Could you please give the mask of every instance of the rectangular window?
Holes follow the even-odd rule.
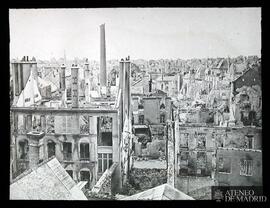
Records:
[[[80,143],[80,160],[90,160],[89,147],[89,143]]]
[[[41,127],[42,131],[45,131],[46,127],[46,119],[45,115],[41,115],[40,119],[41,123]]]
[[[28,155],[29,147],[27,140],[22,140],[24,141],[19,141],[19,159],[28,159]]]
[[[83,181],[87,181],[88,182],[85,186],[86,189],[89,189],[90,185],[90,172],[88,171],[80,171],[80,180]]]
[[[104,172],[101,170],[103,170],[102,165],[102,154],[98,154],[98,172],[100,173]]]
[[[249,149],[253,149],[254,147],[253,142],[254,144],[253,140],[254,142],[254,137],[249,135],[247,136],[245,136],[245,148]]]
[[[218,172],[221,173],[225,173],[230,174],[231,172],[231,158],[227,157],[220,157],[218,161]]]
[[[206,152],[197,152],[197,175],[205,175],[206,173],[206,165],[207,161]]]
[[[98,140],[98,146],[112,146],[112,118],[110,117],[99,117],[98,122],[100,124],[98,124],[100,128],[99,127]]]
[[[27,115],[27,130],[30,131],[32,130],[32,115]]]
[[[89,117],[86,115],[80,115],[80,134],[89,134]]]
[[[202,133],[199,133],[197,139],[197,148],[204,149],[206,148],[206,134]]]
[[[99,153],[98,156],[98,173],[102,173],[106,171],[106,169],[110,168],[110,167],[112,164],[113,163],[112,158],[112,154],[110,153]]]
[[[139,124],[144,124],[144,115],[139,115]]]
[[[187,176],[188,174],[188,166],[189,152],[181,152],[179,156],[179,175],[183,176]]]
[[[252,176],[253,165],[253,161],[252,160],[248,160],[242,159],[240,161],[240,175],[247,176]]]
[[[161,115],[160,116],[160,123],[165,123],[165,115],[163,114]]]
[[[180,148],[187,148],[188,146],[188,142],[189,134],[188,133],[184,133],[179,135],[181,136],[180,143]]]
[[[72,160],[72,143],[70,142],[63,142],[63,154],[64,160]]]

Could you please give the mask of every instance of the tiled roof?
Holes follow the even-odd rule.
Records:
[[[73,180],[55,157],[46,162],[39,165],[34,169],[29,169],[26,173],[19,176],[10,186],[10,199],[21,200],[23,199],[28,200],[87,200],[86,197]]]

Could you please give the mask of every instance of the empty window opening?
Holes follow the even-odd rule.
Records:
[[[197,144],[197,148],[204,149],[206,148],[206,135],[204,134],[198,134]]]
[[[98,146],[112,146],[112,118],[110,117],[100,117],[98,120],[99,131],[98,142]]]
[[[139,124],[144,124],[144,115],[139,115]]]
[[[253,149],[254,147],[254,137],[252,135],[249,135],[245,136],[245,148],[249,149]]]
[[[63,154],[64,160],[71,160],[72,158],[72,143],[70,142],[63,142]]]
[[[28,154],[29,148],[28,141],[26,140],[21,140],[23,141],[19,141],[19,159],[28,159]]]
[[[231,158],[225,157],[220,157],[218,161],[218,172],[221,173],[229,173],[227,174],[231,173]]]
[[[160,123],[165,123],[165,114],[161,114],[160,117]]]
[[[197,155],[197,175],[201,175],[202,176],[206,175],[206,161],[207,163],[206,158],[207,160],[206,156],[206,152],[198,152]]]
[[[102,132],[101,134],[101,138],[99,146],[112,146],[112,132]]]
[[[90,160],[89,145],[89,143],[80,143],[80,159],[83,160]]]
[[[143,103],[142,105],[141,102],[138,106],[138,109],[144,109]]]
[[[50,142],[49,140],[47,145],[48,149],[48,158],[53,157],[51,156],[55,156],[55,142],[54,142],[50,140]]]
[[[87,189],[91,188],[90,187],[90,171],[80,171],[80,181],[87,181],[87,183],[84,187]]]
[[[110,153],[99,153],[98,156],[98,173],[102,173],[106,171],[106,169],[110,168],[110,167],[112,164],[113,163],[112,158],[112,154]]]
[[[26,127],[28,131],[31,131],[32,129],[32,115],[27,115],[27,123]]]
[[[81,115],[80,118],[80,133],[83,134],[89,134],[89,117],[86,115]]]
[[[33,127],[33,131],[37,131],[37,132],[41,131],[41,123],[40,116],[36,115],[34,116],[33,117],[33,124],[32,122]]]
[[[248,160],[242,159],[240,161],[240,175],[247,176],[252,176],[253,165],[253,161],[252,160]]]
[[[185,134],[181,134],[180,144],[180,148],[187,148],[188,146],[188,140],[189,134],[187,133],[183,133]]]
[[[144,109],[143,100],[140,98],[139,97],[138,104],[138,109]]]
[[[179,165],[179,175],[183,176],[187,176],[188,174],[188,166],[189,152],[181,152],[179,156],[179,160],[178,160],[180,164]]]
[[[45,115],[41,115],[40,119],[41,125],[42,132],[43,131],[45,131],[46,127],[46,119]]]

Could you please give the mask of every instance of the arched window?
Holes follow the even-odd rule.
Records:
[[[161,90],[163,90],[163,84],[161,84]]]
[[[19,159],[28,159],[28,155],[29,147],[27,139],[22,139],[24,140],[21,140],[18,142],[19,146],[18,144],[19,148]]]
[[[56,145],[54,141],[50,140],[47,142],[48,157],[49,158],[53,156],[55,156],[55,147]]]

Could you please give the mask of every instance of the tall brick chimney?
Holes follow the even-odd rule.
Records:
[[[106,70],[106,51],[105,34],[105,24],[101,24],[103,25],[100,25],[100,86],[102,87],[106,87],[107,83]]]
[[[72,104],[72,108],[78,108],[79,106],[79,102],[78,85],[78,69],[79,69],[77,65],[73,64],[71,68],[71,79],[72,77],[71,83],[72,81],[71,88]]]

